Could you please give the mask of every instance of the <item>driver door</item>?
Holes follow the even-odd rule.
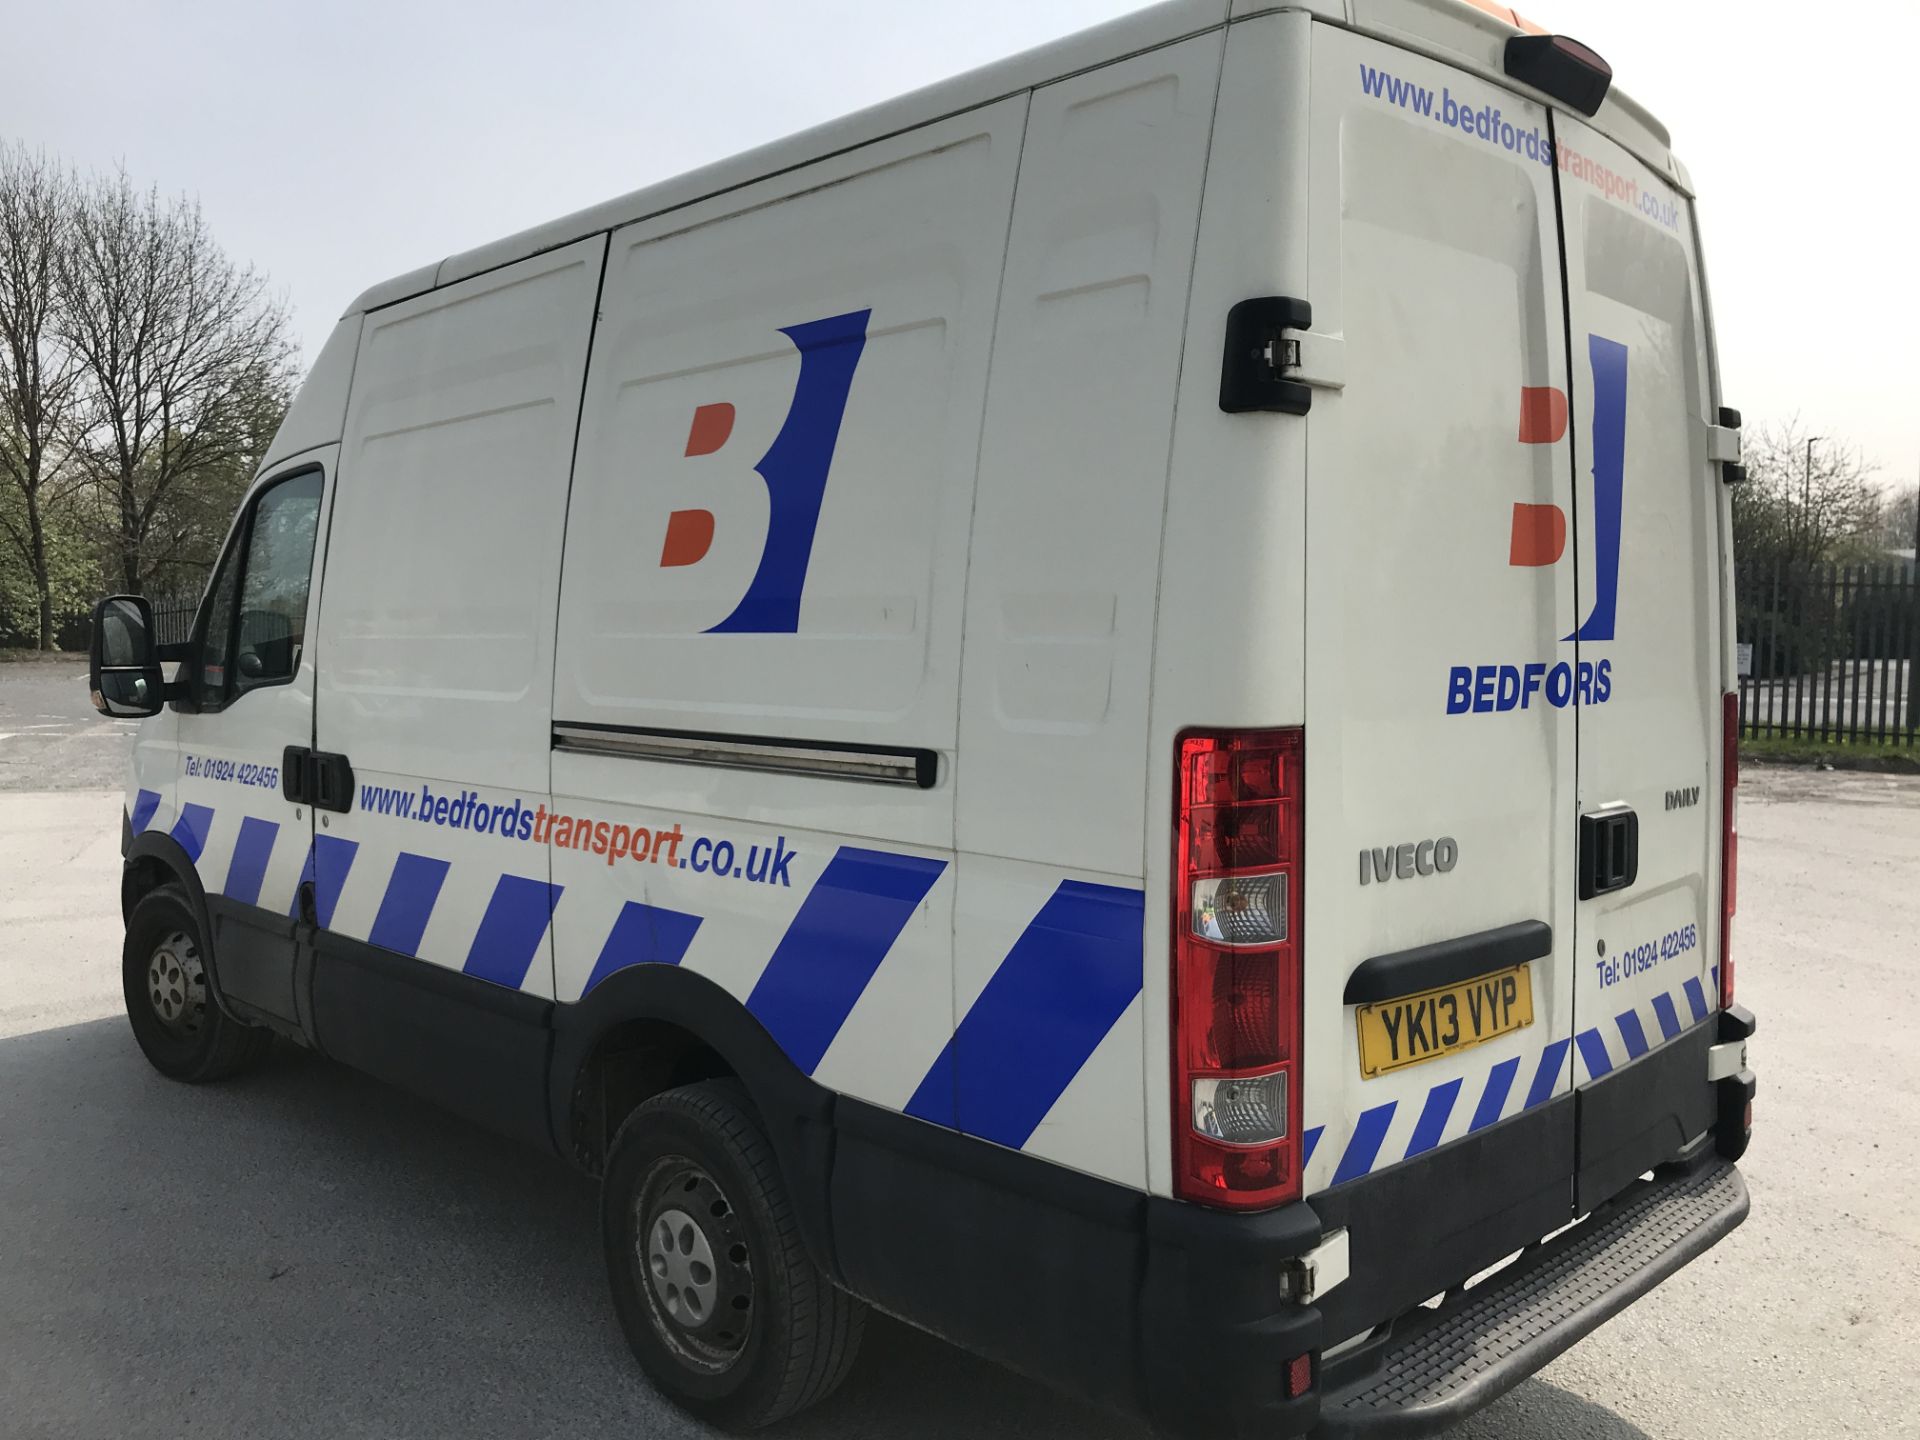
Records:
[[[285,751],[311,747],[313,723],[313,667],[306,628],[325,524],[331,451],[301,457],[257,484],[244,503],[201,605],[182,678],[189,690],[178,720],[177,810],[171,834],[193,860],[205,891],[222,993],[236,1010],[286,1029],[300,1024],[294,981],[295,894],[312,842],[312,811],[285,799],[282,774]]]

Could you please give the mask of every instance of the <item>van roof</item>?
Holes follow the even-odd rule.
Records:
[[[1419,51],[1526,91],[1503,73],[1505,40],[1519,31],[1543,32],[1511,9],[1485,0],[1170,0],[675,177],[431,263],[372,286],[350,304],[345,315],[378,308],[588,236],[655,216],[928,123],[1259,13],[1298,10]],[[1691,180],[1670,151],[1667,131],[1652,115],[1615,87],[1590,123],[1690,195]]]

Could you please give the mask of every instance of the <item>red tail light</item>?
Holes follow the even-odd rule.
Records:
[[[1722,1009],[1732,1006],[1734,998],[1734,960],[1731,945],[1732,925],[1736,907],[1738,846],[1737,815],[1739,700],[1737,692],[1723,695],[1722,870],[1722,923],[1719,964],[1719,998]]]
[[[1231,1209],[1266,1208],[1298,1197],[1300,1190],[1301,909],[1303,734],[1298,729],[1185,735],[1179,741],[1172,913],[1173,1106],[1175,1190],[1179,1198]]]

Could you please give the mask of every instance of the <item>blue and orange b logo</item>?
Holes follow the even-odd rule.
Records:
[[[1589,354],[1594,384],[1594,410],[1591,443],[1594,502],[1595,587],[1593,605],[1585,621],[1564,640],[1609,641],[1615,638],[1622,538],[1627,380],[1627,347],[1599,335],[1589,335]],[[1544,566],[1556,563],[1565,552],[1568,529],[1567,515],[1555,504],[1515,503],[1512,516],[1509,563],[1513,566]],[[1569,419],[1566,395],[1549,387],[1523,387],[1519,438],[1522,443],[1555,443],[1564,436]]]
[[[870,310],[860,310],[782,329],[799,352],[802,366],[785,419],[770,447],[753,468],[767,485],[770,505],[767,535],[759,563],[744,595],[727,616],[706,633],[792,633],[798,629],[800,605],[825,490],[854,374],[864,349]],[[663,568],[696,564],[706,556],[714,536],[715,516],[706,509],[682,509],[670,514],[660,562]],[[694,411],[684,452],[689,458],[719,451],[731,437],[736,414],[731,402],[702,404]]]

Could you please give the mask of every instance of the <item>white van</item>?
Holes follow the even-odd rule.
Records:
[[[156,648],[143,600],[102,602],[92,683],[109,714],[143,714],[125,825],[126,996],[136,1039],[162,1072],[195,1082],[236,1073],[281,1035],[558,1152],[604,1180],[604,1240],[617,1316],[659,1388],[719,1424],[751,1428],[818,1400],[846,1375],[870,1304],[1075,1393],[1192,1435],[1416,1433],[1440,1427],[1513,1385],[1741,1222],[1752,1087],[1727,945],[1734,885],[1728,506],[1739,420],[1721,402],[1689,182],[1661,130],[1584,47],[1455,0],[1181,0],[374,287],[352,305],[322,352],[238,517],[187,646]]]

